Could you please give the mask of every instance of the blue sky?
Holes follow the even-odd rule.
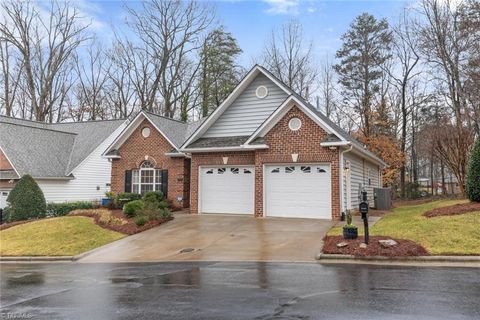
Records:
[[[321,59],[328,55],[333,56],[335,52],[341,45],[340,37],[347,30],[349,25],[355,17],[364,12],[368,12],[378,17],[394,18],[400,14],[407,1],[397,0],[385,0],[363,1],[357,0],[343,1],[339,0],[321,1],[273,0],[243,1],[239,0],[209,2],[216,8],[216,14],[218,22],[224,25],[228,31],[234,35],[243,51],[240,61],[244,66],[250,66],[252,58],[260,55],[265,42],[268,38],[272,29],[278,28],[285,22],[293,18],[298,20],[303,26],[306,38],[313,41],[314,53],[317,59]],[[126,4],[131,7],[140,6],[138,1],[93,1],[83,0],[83,8],[94,20],[94,25],[99,33],[104,32],[106,37],[111,24],[118,26],[122,24],[124,14],[123,5]]]

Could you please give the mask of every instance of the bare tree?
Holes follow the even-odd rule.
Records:
[[[142,107],[148,110],[153,110],[159,94],[162,100],[162,112],[165,116],[173,117],[185,93],[195,81],[199,65],[198,61],[192,59],[197,56],[203,42],[203,37],[213,20],[213,13],[209,7],[192,2],[153,0],[155,1],[142,3],[142,11],[138,12],[132,9],[128,9],[130,16],[129,24],[140,41],[140,46],[134,49],[141,55],[140,59],[146,62],[139,65],[140,69],[134,71],[136,79],[143,77],[148,79],[148,93],[141,99]],[[141,87],[137,84],[137,90],[144,89],[145,80]],[[151,69],[147,62],[153,66]]]
[[[462,67],[468,63],[468,54],[471,48],[475,45],[478,38],[472,36],[475,32],[471,33],[467,30],[460,28],[461,24],[461,11],[463,4],[455,5],[449,0],[423,0],[421,10],[424,20],[417,24],[417,31],[422,39],[421,49],[428,62],[439,71],[440,75],[438,78],[444,84],[447,89],[448,102],[454,113],[457,126],[462,128],[462,123],[465,119],[467,104],[467,97]]]
[[[336,108],[335,93],[335,83],[333,65],[327,56],[326,56],[320,70],[320,82],[319,89],[321,101],[321,105],[327,117],[331,117]]]
[[[22,74],[23,65],[22,61],[15,57],[9,43],[5,41],[0,41],[0,55],[2,76],[0,80],[3,90],[0,99],[1,102],[0,107],[0,111],[5,108],[5,115],[12,116],[13,114],[16,96],[20,83],[20,78]]]
[[[298,93],[308,100],[310,94],[313,90],[312,86],[315,84],[318,72],[314,63],[314,59],[312,49],[312,43],[305,40],[301,24],[294,20],[292,20],[282,26],[280,32],[272,31],[271,37],[266,45],[261,59],[264,66],[278,78]]]
[[[414,72],[420,60],[420,56],[418,52],[418,48],[417,39],[411,29],[412,22],[405,10],[400,17],[398,23],[393,29],[393,41],[392,46],[396,62],[397,72],[389,72],[395,86],[399,93],[399,102],[401,113],[401,124],[400,147],[402,153],[406,153],[407,134],[408,124],[408,118],[411,112],[412,108],[409,101],[408,91],[410,82],[414,77],[418,76],[419,72]],[[406,164],[404,163],[400,169],[400,180],[401,198],[405,197],[405,188]]]
[[[48,16],[41,15],[33,3],[26,1],[9,1],[1,4],[4,16],[0,24],[0,41],[6,42],[18,51],[23,63],[23,76],[25,77],[26,89],[28,93],[31,107],[31,112],[36,120],[43,121],[51,114],[53,102],[57,98],[57,94],[51,93],[54,88],[56,79],[77,48],[86,38],[84,34],[87,25],[78,23],[81,18],[78,11],[67,2],[52,2],[49,8]]]
[[[84,111],[87,111],[89,115],[89,120],[95,120],[98,118],[105,119],[107,115],[107,111],[105,108],[105,86],[108,76],[110,67],[109,63],[110,61],[104,52],[100,47],[97,39],[93,38],[86,50],[85,54],[81,58],[78,54],[75,58],[75,68],[78,78],[77,93],[79,108]]]

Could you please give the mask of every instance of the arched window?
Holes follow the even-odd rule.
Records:
[[[152,163],[148,160],[142,162],[137,170],[132,170],[132,192],[137,193],[144,194],[151,191],[161,191],[161,182],[162,180],[161,175],[162,173],[160,169],[155,169]]]

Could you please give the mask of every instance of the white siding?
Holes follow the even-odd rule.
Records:
[[[74,180],[50,180],[42,179],[37,181],[45,196],[47,202],[83,201],[94,201],[99,200],[105,196],[105,192],[110,191],[111,175],[111,163],[106,159],[101,156],[106,149],[123,129],[125,125],[121,125],[113,134],[104,141],[73,171]],[[96,189],[99,185],[99,190]]]
[[[275,110],[287,98],[287,94],[273,82],[264,75],[260,73],[252,82],[237,98],[207,131],[202,137],[247,136],[251,135]],[[268,94],[264,99],[257,98],[255,92],[259,85],[267,86]]]
[[[354,154],[350,153],[346,153],[344,156],[344,162],[350,161],[351,199],[351,209],[358,209],[360,192],[364,186],[365,187],[370,205],[373,206],[373,199],[374,201],[373,190],[376,187],[381,187],[380,182],[381,179],[379,166]],[[347,209],[346,188],[346,180],[344,176],[344,203],[346,210]],[[369,181],[369,172],[370,174],[370,184]]]

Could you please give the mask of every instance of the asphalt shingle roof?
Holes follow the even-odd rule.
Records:
[[[201,138],[196,140],[196,141],[189,145],[189,148],[201,148],[224,147],[238,147],[245,143],[248,140],[249,136],[231,136],[229,137],[221,137]]]
[[[147,111],[143,111],[145,115],[155,126],[161,130],[174,145],[178,149],[198,127],[201,123],[201,121],[191,123],[187,123],[176,120],[158,115]]]
[[[67,123],[51,124],[0,116],[0,145],[20,175],[29,174],[36,178],[68,178],[71,171],[79,164],[126,120],[113,120]]]

